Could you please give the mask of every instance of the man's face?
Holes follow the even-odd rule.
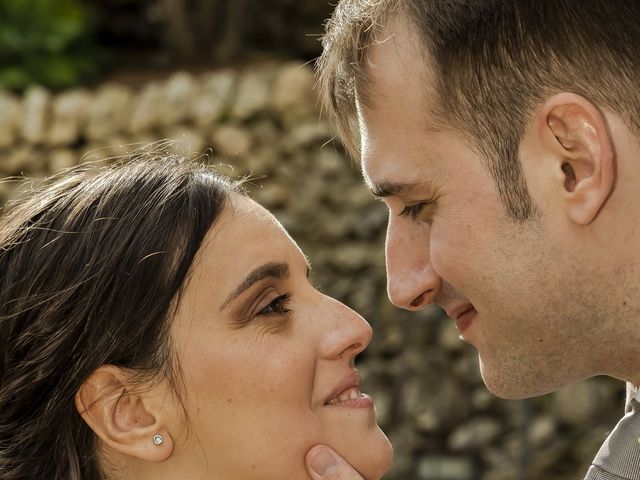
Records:
[[[363,173],[366,182],[389,208],[386,254],[389,297],[396,306],[416,311],[432,303],[439,305],[455,320],[463,338],[478,349],[483,378],[489,389],[499,396],[513,398],[542,394],[567,383],[596,374],[594,362],[588,361],[591,338],[601,326],[589,287],[578,281],[586,270],[578,271],[566,257],[566,246],[556,224],[547,218],[544,199],[532,199],[542,207],[543,220],[516,224],[507,216],[494,184],[480,156],[457,130],[430,128],[428,112],[434,97],[426,59],[402,22],[396,22],[380,36],[387,41],[376,43],[368,49],[371,101],[358,103]]]

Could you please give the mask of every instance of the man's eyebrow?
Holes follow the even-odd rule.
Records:
[[[382,181],[381,182],[370,185],[370,190],[375,197],[382,198],[393,196],[401,196],[406,195],[413,191],[418,189],[423,190],[432,191],[432,187],[430,182],[399,183]]]
[[[289,276],[289,266],[285,263],[275,263],[271,262],[263,265],[251,271],[232,293],[225,299],[220,308],[220,312],[233,300],[239,296],[257,282],[266,278],[284,279]]]

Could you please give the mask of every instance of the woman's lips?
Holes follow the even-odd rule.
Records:
[[[359,388],[360,378],[358,372],[354,372],[345,378],[341,383],[337,385],[324,403],[324,406],[331,407],[362,408],[369,408],[373,407],[373,401],[371,397],[361,392]]]
[[[361,392],[358,388],[354,386],[347,389],[342,392],[341,393],[325,402],[325,406],[331,406],[355,408],[367,408],[373,406],[373,402],[371,397]]]

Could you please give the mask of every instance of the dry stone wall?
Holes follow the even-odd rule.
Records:
[[[578,479],[604,438],[622,412],[622,385],[607,379],[593,379],[536,400],[512,402],[496,399],[482,385],[475,352],[459,340],[454,325],[434,308],[414,315],[392,307],[386,297],[383,247],[387,214],[384,205],[374,201],[363,186],[356,167],[347,158],[330,125],[321,119],[312,87],[314,80],[310,66],[294,63],[264,63],[239,70],[223,70],[197,75],[181,72],[137,86],[109,83],[90,90],[81,88],[56,94],[35,86],[20,98],[0,91],[0,177],[43,177],[83,161],[101,160],[126,153],[133,145],[165,139],[177,140],[168,146],[183,153],[206,153],[204,158],[231,176],[252,175],[250,195],[273,211],[311,258],[316,282],[322,290],[360,311],[374,327],[374,340],[359,362],[366,390],[375,396],[380,423],[395,445],[395,462],[387,479],[455,480]],[[0,204],[16,196],[16,182],[0,182]]]

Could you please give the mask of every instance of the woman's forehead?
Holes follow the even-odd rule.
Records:
[[[203,246],[203,253],[208,256],[208,260],[223,263],[231,262],[236,265],[261,261],[268,258],[283,260],[293,254],[303,255],[299,248],[280,223],[270,212],[253,200],[243,195],[233,193],[217,222],[212,227]]]

